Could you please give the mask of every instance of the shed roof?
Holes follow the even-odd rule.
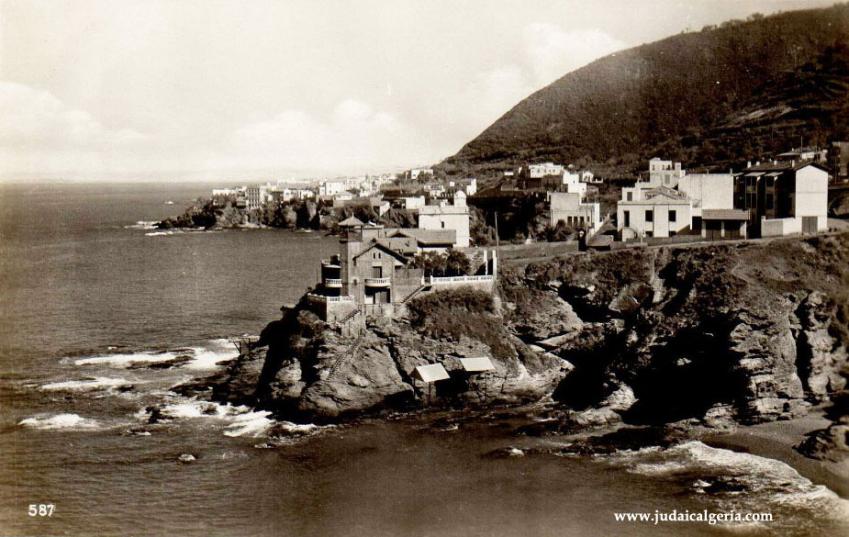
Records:
[[[749,211],[736,209],[704,209],[702,215],[702,220],[749,220]]]
[[[456,230],[451,229],[439,230],[433,230],[414,228],[402,228],[395,232],[395,236],[402,235],[408,237],[413,238],[420,244],[425,246],[432,245],[453,245],[456,240]]]
[[[430,364],[417,366],[416,367],[413,372],[414,377],[426,383],[430,383],[442,380],[445,380],[450,378],[448,373],[442,365],[443,364]]]
[[[365,224],[360,220],[354,216],[351,216],[338,223],[339,227],[353,227],[364,226]]]
[[[473,357],[471,358],[460,358],[459,361],[466,372],[481,372],[494,370],[495,368],[489,357]]]

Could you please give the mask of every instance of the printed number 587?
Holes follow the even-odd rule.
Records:
[[[29,504],[28,509],[28,515],[31,517],[50,517],[54,514],[55,504]]]

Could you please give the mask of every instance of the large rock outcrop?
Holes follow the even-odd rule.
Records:
[[[749,423],[787,418],[805,413],[810,404],[823,404],[846,386],[840,372],[846,362],[845,342],[836,334],[836,305],[845,295],[849,257],[849,235],[805,239],[797,238],[745,244],[636,249],[600,254],[585,254],[515,268],[502,276],[502,291],[510,325],[532,347],[537,345],[577,366],[556,391],[556,397],[575,410],[606,409],[632,421],[661,423],[696,417],[711,425],[733,420]],[[628,409],[613,410],[604,400],[622,384],[633,388],[636,401]],[[558,327],[572,311],[579,316],[558,334],[547,330],[527,330],[528,318],[536,325]]]
[[[467,289],[421,296],[408,305],[405,317],[377,322],[359,320],[354,327],[329,325],[302,307],[287,311],[282,319],[268,324],[255,348],[241,356],[213,380],[213,398],[271,409],[289,419],[335,420],[377,410],[417,408],[423,404],[464,407],[471,405],[510,404],[549,398],[561,403],[540,429],[563,431],[626,423],[663,424],[695,419],[714,427],[789,418],[805,413],[809,406],[826,404],[846,386],[840,372],[846,363],[849,262],[849,235],[784,239],[758,243],[698,245],[580,254],[502,270],[498,297]],[[437,362],[443,364],[452,378],[426,388],[412,378],[416,366]],[[489,356],[496,370],[485,374],[464,374],[459,358]]]

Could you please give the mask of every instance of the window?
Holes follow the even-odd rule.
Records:
[[[646,210],[645,215],[645,222],[653,222],[653,210]]]
[[[671,210],[670,209],[668,218],[669,222],[676,222],[677,220],[677,214],[676,210]]]
[[[624,217],[624,224],[623,222],[624,227],[630,227],[630,212],[626,210],[623,215]]]
[[[633,201],[633,193],[631,192],[627,192],[626,196],[627,201]]]
[[[444,229],[445,227],[445,222],[443,222],[445,221],[441,222],[441,228]]]
[[[774,198],[773,194],[767,194],[766,197],[766,208],[770,210],[774,208]]]

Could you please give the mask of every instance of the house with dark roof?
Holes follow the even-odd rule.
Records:
[[[415,255],[428,251],[445,252],[455,247],[456,230],[433,230],[413,228],[387,228],[377,225],[365,225],[350,227],[340,243],[340,253],[321,263],[321,283],[307,297],[314,311],[324,320],[331,322],[345,321],[361,313],[367,316],[391,316],[412,297],[441,288],[468,285],[491,292],[494,285],[497,268],[496,253],[484,249],[474,253],[482,255],[482,265],[477,275],[441,277],[425,276],[424,271],[414,266]]]
[[[799,163],[789,162],[774,162],[750,166],[735,177],[734,208],[748,212],[750,235],[757,237],[778,236],[799,233],[814,233],[827,230],[827,203],[829,174],[827,169],[817,162],[807,161]]]

